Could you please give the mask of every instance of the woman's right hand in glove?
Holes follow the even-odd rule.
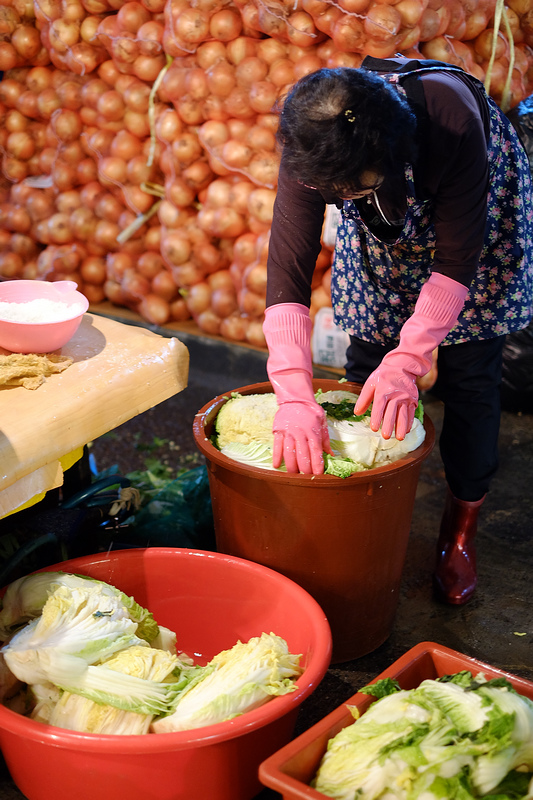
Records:
[[[263,328],[269,350],[267,370],[279,407],[274,420],[273,431],[274,435],[273,466],[278,467],[284,462],[289,473],[322,474],[324,470],[323,451],[332,454],[324,409],[316,402],[312,384],[312,363],[310,345],[311,322],[308,309],[301,304],[290,303],[271,306],[267,309]]]
[[[325,412],[319,404],[295,399],[281,404],[274,420],[273,431],[274,435],[273,458],[273,466],[277,468],[284,462],[288,472],[293,473],[300,472],[306,474],[322,474],[324,470],[323,451],[332,454]]]

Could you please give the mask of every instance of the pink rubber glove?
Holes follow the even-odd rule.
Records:
[[[323,451],[332,454],[330,445],[325,412],[315,399],[312,383],[312,365],[310,339],[312,325],[307,307],[294,303],[272,305],[266,310],[263,328],[269,351],[267,372],[275,393],[279,407],[274,420],[273,466],[278,468],[284,460],[288,473],[301,472],[307,474],[322,474],[324,470]]]
[[[376,432],[382,424],[382,438],[389,439],[394,431],[397,439],[402,440],[411,429],[418,402],[417,378],[429,372],[432,364],[432,352],[443,340],[456,323],[468,292],[467,287],[439,273],[433,273],[422,288],[413,313],[401,329],[399,346],[384,357],[380,365],[369,377],[364,385],[354,410],[354,414],[362,414],[373,402],[370,426]]]

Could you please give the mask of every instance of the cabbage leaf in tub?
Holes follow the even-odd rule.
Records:
[[[354,416],[354,406],[359,395],[343,390],[336,390],[325,392],[319,390],[315,396],[326,412],[330,440],[334,456],[324,454],[325,474],[347,477],[352,474],[398,460],[421,445],[425,437],[425,430],[423,426],[423,406],[419,403],[412,428],[403,441],[399,441],[393,436],[387,440],[370,428],[370,408],[362,415]],[[275,393],[243,395],[234,393],[220,409],[215,422],[214,444],[226,456],[249,466],[272,470],[273,422],[278,408]],[[279,471],[285,471],[283,464]]]

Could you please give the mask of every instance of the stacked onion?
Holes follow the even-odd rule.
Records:
[[[131,309],[156,326],[193,320],[205,333],[264,347],[262,328],[265,305],[267,253],[279,165],[276,107],[296,80],[321,67],[359,66],[365,55],[388,57],[396,52],[458,64],[483,82],[506,111],[533,91],[533,16],[529,0],[509,0],[502,13],[494,0],[211,0],[5,0],[0,8],[0,122],[0,277],[75,281],[93,304],[106,300]],[[317,262],[311,296],[311,315],[330,303],[331,249],[324,245]]]

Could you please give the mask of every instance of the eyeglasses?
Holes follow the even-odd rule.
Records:
[[[348,200],[359,199],[375,192],[382,186],[384,179],[383,176],[376,184],[353,191],[354,190],[348,188],[342,189],[332,186],[330,191],[338,195],[343,200]],[[299,180],[298,183],[308,188],[319,191],[318,187],[309,185]]]

